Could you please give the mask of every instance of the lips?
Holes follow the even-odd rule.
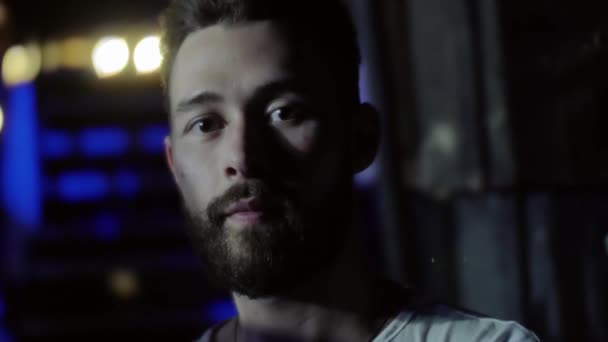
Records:
[[[244,199],[229,205],[225,211],[225,217],[231,224],[243,227],[250,227],[255,226],[260,223],[263,219],[272,209],[269,202],[261,200],[260,198],[254,197],[252,198]]]
[[[229,205],[225,211],[225,217],[238,216],[260,216],[265,213],[272,211],[275,208],[267,201],[265,201],[258,197],[254,197],[252,198],[244,199]]]

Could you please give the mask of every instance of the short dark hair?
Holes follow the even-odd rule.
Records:
[[[161,47],[163,58],[161,73],[164,86],[167,89],[174,60],[179,49],[189,34],[198,30],[218,24],[234,25],[245,22],[267,20],[277,21],[289,35],[289,39],[300,41],[311,42],[326,49],[328,58],[341,86],[346,86],[349,93],[354,91],[358,97],[359,67],[361,60],[355,29],[347,7],[339,0],[173,0],[161,16],[161,28],[162,32]]]

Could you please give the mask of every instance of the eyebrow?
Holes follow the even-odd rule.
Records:
[[[252,99],[267,98],[288,92],[297,92],[308,93],[307,89],[303,85],[303,84],[292,78],[286,78],[273,81],[263,85],[254,91]],[[186,112],[194,108],[198,108],[211,103],[217,103],[223,101],[223,97],[219,94],[208,91],[201,91],[190,97],[179,102],[176,108],[176,113],[178,114]]]
[[[202,91],[197,93],[191,97],[186,99],[179,102],[176,108],[176,113],[181,113],[186,112],[190,110],[210,103],[215,103],[220,102],[224,99],[221,95],[208,91]]]
[[[259,97],[270,97],[279,95],[283,93],[290,92],[304,93],[305,94],[309,93],[305,87],[303,82],[298,82],[298,80],[293,78],[285,78],[274,81],[268,83],[258,88],[255,92],[253,96],[254,98]]]

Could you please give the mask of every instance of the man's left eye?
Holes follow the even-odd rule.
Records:
[[[300,119],[302,115],[301,111],[297,108],[292,106],[293,107],[284,107],[278,108],[274,110],[269,113],[269,119],[271,123],[278,122],[288,121]]]

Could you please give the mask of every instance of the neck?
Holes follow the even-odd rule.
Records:
[[[266,334],[276,336],[278,340],[292,339],[298,341],[306,340],[325,341],[369,341],[373,336],[394,312],[394,308],[389,308],[388,303],[397,303],[395,289],[390,289],[371,272],[368,264],[354,241],[350,241],[345,247],[342,254],[337,257],[333,265],[313,279],[308,279],[286,296],[253,299],[235,293],[234,297],[239,314],[238,321],[241,333]]]

